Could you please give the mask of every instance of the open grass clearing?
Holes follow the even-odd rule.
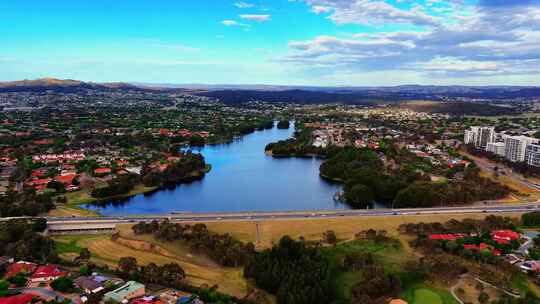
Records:
[[[382,242],[378,243],[373,241],[363,240],[357,240],[342,243],[335,246],[327,247],[323,248],[323,252],[327,258],[333,270],[333,281],[335,285],[335,290],[337,298],[337,303],[347,303],[350,298],[352,288],[361,281],[362,271],[355,272],[347,270],[343,268],[342,262],[346,255],[356,253],[372,253],[378,263],[382,264],[386,273],[398,274],[402,271],[403,265],[415,257],[405,252],[399,241]]]
[[[204,284],[211,286],[218,285],[220,291],[240,297],[245,295],[248,285],[243,277],[241,268],[223,268],[216,265],[208,266],[196,264],[183,258],[178,258],[173,255],[169,256],[165,256],[160,254],[135,249],[111,240],[110,236],[106,235],[79,235],[77,236],[58,236],[53,238],[61,247],[63,251],[60,255],[63,258],[72,259],[76,256],[75,252],[81,248],[88,248],[92,254],[91,260],[97,264],[106,265],[110,267],[116,267],[118,260],[122,257],[132,256],[137,259],[138,265],[145,265],[152,263],[159,265],[170,263],[177,263],[186,271],[188,283],[197,286]]]
[[[429,285],[419,283],[408,287],[401,293],[401,297],[406,300],[410,304],[458,304],[454,297],[448,291],[429,286]]]
[[[440,214],[418,215],[378,216],[331,218],[316,218],[296,219],[276,220],[262,221],[258,222],[260,234],[260,243],[257,248],[268,248],[277,243],[282,236],[287,235],[297,239],[302,236],[307,240],[321,240],[325,231],[332,230],[336,233],[337,237],[342,240],[349,240],[353,239],[355,234],[363,230],[374,229],[387,231],[389,235],[398,238],[402,238],[398,232],[399,225],[408,223],[431,222],[439,222],[443,223],[452,219],[462,220],[466,218],[479,219],[485,218],[488,214],[483,213],[467,214]],[[229,233],[234,237],[244,242],[256,242],[256,227],[257,223],[253,221],[222,221],[218,222],[207,222],[205,223],[211,231],[218,233]],[[520,213],[497,213],[501,216],[520,217]]]

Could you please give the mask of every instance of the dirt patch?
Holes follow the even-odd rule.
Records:
[[[478,300],[479,295],[483,292],[487,293],[490,300],[494,300],[500,298],[502,292],[490,286],[481,284],[475,280],[471,277],[464,277],[459,283],[455,291],[457,296],[465,303],[473,303],[475,304],[480,303]]]

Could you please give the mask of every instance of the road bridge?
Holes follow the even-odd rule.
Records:
[[[46,217],[49,232],[54,234],[65,233],[84,233],[113,232],[117,224],[121,224],[143,222],[159,221],[167,219],[173,222],[205,222],[228,221],[250,221],[296,219],[336,218],[347,217],[420,215],[453,214],[482,213],[490,214],[505,213],[522,213],[534,211],[540,211],[540,202],[521,204],[460,207],[423,208],[411,209],[380,209],[358,210],[302,211],[280,212],[237,212],[215,213],[175,213],[164,215],[113,216],[101,217]]]

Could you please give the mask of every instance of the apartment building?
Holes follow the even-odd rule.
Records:
[[[486,149],[487,151],[503,157],[505,156],[505,143],[503,142],[492,142],[487,144]]]
[[[475,147],[481,149],[486,149],[488,143],[494,142],[495,136],[495,131],[494,127],[472,126],[470,129],[465,131],[465,136],[464,140],[465,144],[474,144]]]
[[[533,138],[524,136],[504,136],[505,152],[505,157],[509,160],[513,162],[524,162],[525,160],[526,149],[528,145],[534,144],[538,144],[538,139]]]
[[[530,144],[526,146],[525,157],[525,161],[529,166],[540,167],[540,145],[538,144]]]

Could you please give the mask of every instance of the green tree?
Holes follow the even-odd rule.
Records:
[[[479,303],[484,304],[489,302],[489,295],[485,292],[481,292],[478,297],[478,299]]]
[[[118,266],[119,270],[125,277],[129,277],[130,276],[138,271],[138,267],[137,260],[133,257],[122,257],[119,259]]]
[[[73,281],[73,280],[67,277],[61,277],[51,282],[50,286],[56,291],[65,292],[69,292],[74,290],[75,288]]]
[[[333,230],[329,230],[325,232],[324,231],[323,238],[324,236],[324,241],[330,244],[336,244],[337,242],[337,238],[336,234]]]
[[[374,203],[375,197],[373,191],[368,187],[361,184],[357,184],[352,186],[348,190],[348,192],[346,188],[345,194],[345,198],[347,203],[351,205],[354,208],[365,208],[370,206]]]

